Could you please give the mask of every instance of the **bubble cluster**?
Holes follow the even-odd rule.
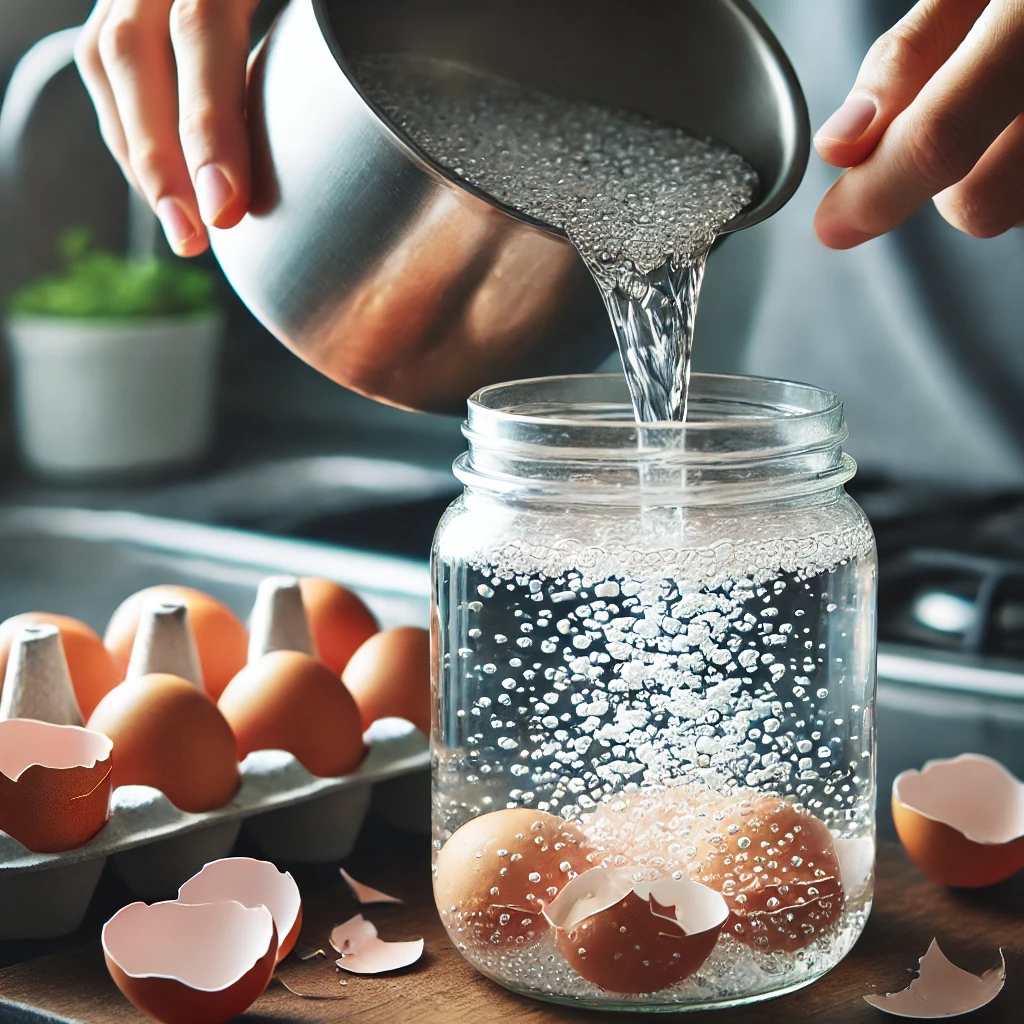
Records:
[[[638,421],[684,420],[694,317],[707,253],[719,231],[753,199],[758,182],[756,172],[737,154],[722,145],[634,114],[583,102],[563,100],[445,62],[406,55],[378,55],[356,58],[353,68],[363,89],[397,127],[439,164],[511,208],[566,232],[598,283],[617,337]]]

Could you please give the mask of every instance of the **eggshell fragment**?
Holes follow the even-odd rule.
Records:
[[[255,750],[278,749],[291,752],[310,773],[323,777],[348,775],[358,767],[366,753],[359,711],[352,696],[340,679],[319,661],[302,653],[281,650],[269,653],[239,672],[224,691],[218,704],[236,737],[239,761]]]
[[[89,720],[89,728],[109,736],[115,747],[113,786],[146,785],[161,790],[176,808],[190,812],[203,812],[218,808],[231,801],[240,783],[236,744],[230,726],[210,699],[191,682],[171,675],[155,674],[123,682],[103,698]]]
[[[321,578],[305,577],[299,581],[304,606],[318,657],[337,675],[341,675],[353,654],[362,644],[380,629],[374,616],[358,596],[335,582]]]
[[[735,937],[760,952],[795,951],[804,948],[832,929],[845,905],[841,867],[829,829],[821,820],[778,796],[752,793],[728,798],[708,816],[695,842],[696,856],[690,866],[691,877],[722,893],[732,912],[726,929]]]
[[[403,627],[378,633],[369,638],[352,656],[341,677],[352,693],[361,712],[364,731],[376,720],[386,717],[400,717],[412,722],[420,731],[429,736],[431,715],[430,640],[428,630],[412,627]]]
[[[210,862],[179,888],[178,901],[188,903],[210,903],[232,899],[246,907],[266,906],[272,913],[279,942],[276,959],[279,963],[294,947],[302,926],[302,904],[298,887],[290,873],[281,871],[272,863],[245,857],[231,857]]]
[[[129,680],[157,673],[173,675],[187,680],[203,690],[203,677],[196,642],[189,618],[187,606],[180,600],[153,598],[146,603],[141,614],[125,676]]]
[[[111,741],[104,735],[78,727],[58,725],[25,719],[0,720],[0,828],[33,852],[49,853],[72,849],[85,843],[102,829],[108,817],[111,791]]]
[[[679,982],[696,972],[708,958],[729,915],[729,908],[720,894],[692,880],[667,877],[638,881],[635,876],[646,874],[633,867],[615,869],[596,867],[572,879],[544,910],[544,916],[557,931],[556,944],[563,957],[586,979],[608,991],[635,994],[655,992]]]
[[[60,725],[82,726],[83,721],[75,694],[58,628],[50,623],[24,627],[15,635],[7,665],[7,669],[0,701],[0,719],[28,718]]]
[[[278,945],[273,916],[265,906],[247,908],[235,901],[195,904],[172,901],[150,905],[135,903],[125,907],[110,919],[102,930],[102,944],[108,969],[119,989],[139,1011],[165,1024],[223,1024],[244,1012],[266,988],[275,968]]]
[[[104,644],[110,652],[123,678],[128,666],[130,655],[142,610],[153,598],[182,601],[188,609],[190,622],[195,636],[206,691],[215,701],[234,675],[246,664],[248,634],[241,620],[225,605],[201,591],[178,585],[164,584],[144,589],[130,596],[115,611],[104,634]]]
[[[0,681],[6,675],[11,648],[16,636],[24,626],[53,625],[59,630],[62,644],[75,694],[82,718],[87,719],[101,698],[122,680],[122,675],[97,633],[85,623],[67,616],[38,612],[31,612],[15,616],[0,624]],[[40,717],[26,714],[12,717]],[[69,721],[57,724],[77,724]]]
[[[883,1012],[902,1017],[931,1019],[958,1016],[981,1008],[993,1001],[1002,989],[1005,981],[1005,962],[1000,951],[1001,964],[978,977],[955,966],[947,959],[934,938],[928,950],[919,962],[919,976],[905,989],[895,993],[865,996],[865,1001]]]
[[[349,887],[353,894],[361,905],[386,903],[393,904],[401,904],[403,901],[355,880],[344,868],[339,868],[339,873]]]
[[[840,867],[840,875],[844,893],[847,900],[853,900],[863,895],[873,877],[875,860],[875,842],[873,836],[865,836],[834,839],[834,848]]]
[[[975,888],[1003,881],[1024,867],[1024,785],[998,762],[982,755],[964,754],[952,759],[928,761],[921,771],[911,770],[899,774],[893,783],[892,810],[897,833],[910,858],[934,881],[947,886]]]
[[[318,656],[310,630],[298,579],[290,576],[275,576],[266,578],[260,583],[249,624],[248,664],[252,664],[265,654],[278,650],[296,651],[314,657]]]
[[[387,942],[379,939],[375,926],[359,914],[333,930],[330,937],[331,946],[342,955],[336,962],[338,966],[347,971],[358,974],[376,974],[400,969],[415,963],[423,954],[424,940],[397,942]]]
[[[434,870],[434,898],[442,919],[454,941],[459,945],[524,947],[538,941],[549,926],[542,911],[568,881],[589,867],[590,846],[576,825],[546,812],[522,808],[493,811],[470,820],[454,832],[437,854]]]

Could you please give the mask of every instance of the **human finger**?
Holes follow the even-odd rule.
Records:
[[[905,111],[897,116],[870,157],[841,176],[821,202],[814,223],[820,241],[833,248],[850,248],[897,226],[933,196],[964,178],[996,139],[1024,108],[1024,61],[1020,61],[1024,40],[1024,5],[1021,0],[992,0],[954,55],[937,72]]]
[[[953,54],[987,5],[989,0],[920,0],[903,18],[872,45],[863,61],[852,89],[845,102],[819,129],[814,140],[816,150],[824,161],[838,167],[850,167],[860,163],[872,152],[893,120],[912,103],[926,83]]]
[[[235,225],[247,210],[250,193],[250,157],[245,115],[247,62],[249,50],[250,22],[259,0],[236,0],[230,3],[199,0],[175,0],[170,13],[171,38],[178,70],[179,133],[185,160],[190,172],[202,217],[207,224],[225,228]]]
[[[110,13],[99,33],[99,51],[116,103],[125,137],[129,164],[139,188],[159,218],[172,249],[181,256],[195,255],[207,248],[207,239],[178,135],[178,118],[175,69],[169,34],[169,16],[172,0],[114,0]]]
[[[965,178],[935,196],[934,202],[941,215],[952,225],[965,233],[978,238],[995,237],[1024,221],[1024,114],[1021,114],[995,141]]]
[[[102,138],[130,182],[134,185],[134,180],[128,160],[127,146],[113,94],[103,66],[99,50],[99,37],[101,28],[113,5],[113,0],[99,0],[79,33],[75,46],[75,62],[95,109]]]

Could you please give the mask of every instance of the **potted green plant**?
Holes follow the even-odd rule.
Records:
[[[196,460],[206,451],[212,436],[218,350],[223,324],[212,274],[196,266],[158,257],[128,258],[94,248],[88,229],[70,229],[61,240],[64,269],[35,279],[12,296],[6,318],[6,333],[12,358],[17,430],[22,456],[32,470],[50,477],[81,477],[146,472]]]

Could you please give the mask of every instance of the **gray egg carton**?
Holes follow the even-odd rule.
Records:
[[[70,933],[82,922],[107,860],[111,858],[131,892],[146,900],[169,896],[208,861],[229,855],[243,827],[269,860],[285,863],[319,863],[340,860],[352,850],[367,813],[375,785],[421,772],[429,766],[427,739],[401,718],[376,722],[365,736],[369,749],[362,766],[352,775],[335,778],[313,777],[290,753],[274,750],[254,751],[241,763],[241,785],[235,797],[224,807],[201,814],[180,811],[160,791],[148,786],[123,786],[114,791],[109,821],[91,841],[75,849],[55,854],[35,854],[0,831],[0,940],[49,938]],[[388,799],[378,801],[394,824],[411,831],[423,827],[422,786],[389,787]]]
[[[341,778],[313,777],[289,752],[269,750],[252,752],[241,764],[241,786],[232,801],[218,810],[196,814],[179,811],[160,791],[146,786],[122,786],[113,792],[109,822],[88,844],[58,854],[35,854],[0,831],[0,940],[50,938],[70,933],[81,924],[105,866],[111,860],[132,893],[145,900],[174,896],[179,885],[211,860],[228,855],[243,829],[268,859],[284,864],[333,862],[342,858],[353,848],[371,803],[397,827],[411,831],[429,831],[429,752],[427,739],[404,719],[384,719],[366,732],[367,756],[357,771]],[[320,575],[356,589],[386,628],[404,624],[426,625],[429,606],[429,580],[426,565],[307,543],[121,513],[34,509],[0,511],[0,620],[21,611],[44,609],[75,616],[100,629],[117,603],[129,593],[155,583],[179,583],[205,590],[245,617],[260,579],[271,574]]]

